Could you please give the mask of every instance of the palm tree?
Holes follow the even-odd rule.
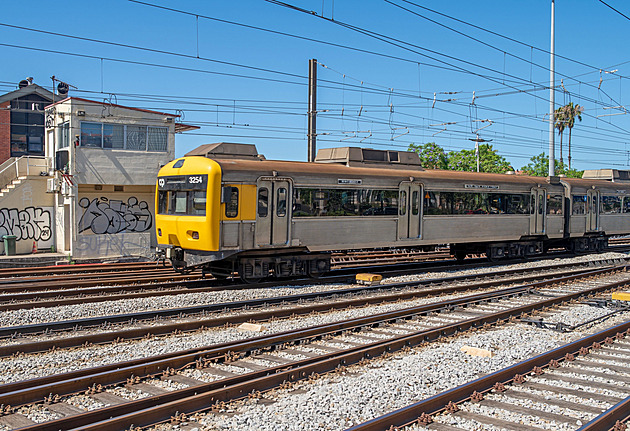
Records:
[[[565,106],[557,108],[554,112],[554,126],[558,131],[560,139],[560,161],[563,162],[563,150],[562,141],[563,133],[565,129],[566,125],[565,110]]]
[[[581,115],[585,108],[578,104],[574,105],[571,101],[568,105],[564,106],[564,116],[566,123],[566,125],[569,129],[568,154],[568,163],[569,171],[571,168],[571,132],[575,122],[576,117],[580,121],[582,120]]]

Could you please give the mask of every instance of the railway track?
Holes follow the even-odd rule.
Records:
[[[244,284],[231,280],[204,279],[198,274],[180,275],[168,268],[147,268],[131,276],[126,272],[111,272],[104,274],[83,273],[78,275],[49,277],[0,279],[0,312],[23,309],[59,307],[59,306],[139,298],[155,297],[229,290],[265,288],[283,285],[298,285],[324,283],[345,282],[349,275],[362,271],[377,271],[385,276],[396,274],[409,274],[446,268],[457,270],[496,265],[483,259],[467,259],[465,263],[454,264],[451,259],[438,261],[410,262],[377,266],[355,267],[335,270],[331,274],[318,279],[280,280]],[[539,260],[544,260],[565,257],[564,252],[543,257]]]
[[[80,346],[87,343],[96,344],[168,334],[243,323],[250,321],[264,321],[352,307],[363,307],[378,303],[385,303],[456,294],[491,288],[504,285],[532,282],[547,278],[567,277],[591,272],[594,265],[613,267],[623,264],[624,260],[606,261],[597,263],[591,262],[580,265],[572,264],[557,264],[545,268],[504,270],[485,274],[466,275],[411,281],[373,286],[364,286],[312,292],[223,303],[208,304],[170,309],[147,311],[53,322],[46,322],[0,328],[0,338],[13,338],[16,342],[0,346],[0,358],[19,353],[43,352],[53,348],[64,348]],[[108,330],[98,334],[75,335],[79,329],[99,328]],[[46,334],[46,340],[33,341],[19,337],[39,334]],[[74,335],[67,337],[50,337],[54,332],[73,331]],[[167,322],[160,319],[172,319]],[[125,324],[134,328],[125,328]],[[112,327],[123,324],[118,328]]]
[[[0,424],[27,423],[26,429],[51,430],[74,428],[108,430],[155,423],[164,420],[182,421],[188,413],[221,407],[223,402],[249,396],[260,397],[260,392],[336,370],[340,372],[348,365],[363,362],[390,352],[429,342],[473,328],[478,328],[512,319],[531,312],[608,291],[630,283],[630,275],[617,269],[606,268],[459,298],[367,315],[362,317],[253,338],[170,355],[148,358],[20,382],[11,383],[0,386],[0,404],[4,405],[5,415],[0,418]],[[30,404],[45,397],[47,403]]]
[[[497,428],[509,430],[528,429],[556,429],[588,431],[625,430],[625,423],[630,417],[630,321],[526,360],[471,382],[438,394],[427,399],[348,429],[348,431],[379,431],[391,429],[448,431]]]

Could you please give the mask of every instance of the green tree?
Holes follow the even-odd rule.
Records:
[[[565,106],[557,108],[554,112],[554,126],[558,131],[560,139],[560,162],[563,163],[563,133],[567,125],[566,120]]]
[[[489,144],[479,144],[480,172],[497,173],[504,173],[513,169],[509,163],[504,157],[499,155],[495,149]],[[457,151],[448,153],[448,169],[452,170],[476,172],[476,159],[475,149]]]
[[[568,151],[568,169],[571,170],[571,136],[572,128],[574,127],[576,117],[580,122],[582,119],[581,114],[584,110],[584,108],[578,104],[574,105],[571,101],[569,104],[564,107],[564,115],[566,122],[566,126],[569,130]]]
[[[421,162],[421,166],[428,169],[448,169],[448,160],[447,155],[443,148],[433,142],[431,142],[424,144],[410,144],[408,150],[409,151],[413,151],[418,153]]]
[[[528,175],[545,177],[548,176],[548,170],[549,158],[544,152],[536,156],[533,156],[530,163],[522,167],[521,170]],[[582,178],[583,171],[567,168],[562,161],[556,160],[555,163],[555,171],[556,175],[563,175],[574,178]]]

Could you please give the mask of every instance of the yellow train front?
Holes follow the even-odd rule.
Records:
[[[306,247],[292,247],[279,227],[265,226],[264,219],[276,217],[283,212],[277,211],[265,218],[264,210],[271,193],[285,193],[288,203],[290,188],[283,189],[259,187],[261,178],[269,169],[268,175],[273,177],[273,167],[257,167],[261,160],[254,145],[224,144],[203,145],[185,157],[171,161],[159,171],[156,189],[156,210],[157,252],[170,260],[177,271],[185,272],[198,268],[218,278],[224,278],[236,273],[248,281],[255,281],[270,275],[282,277],[287,276],[312,275],[330,270],[330,259],[327,253],[310,253]],[[290,218],[285,206],[285,218]],[[256,232],[257,208],[258,212],[258,228]],[[247,162],[254,162],[254,167],[248,166]]]

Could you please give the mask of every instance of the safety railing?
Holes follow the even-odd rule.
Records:
[[[48,172],[50,164],[48,158],[41,156],[28,156],[23,156],[10,158],[0,165],[0,188],[4,188],[16,179],[20,177],[32,175],[39,175],[43,172]]]

